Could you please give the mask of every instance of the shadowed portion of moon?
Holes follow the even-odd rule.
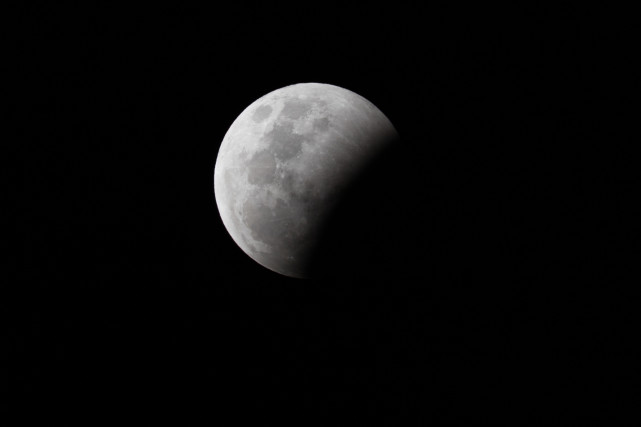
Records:
[[[416,195],[417,189],[412,180],[416,172],[413,156],[405,143],[398,137],[367,163],[360,172],[342,192],[337,203],[322,226],[308,266],[309,278],[321,280],[387,279],[410,276],[418,265],[416,247],[424,235],[423,225],[417,216]]]

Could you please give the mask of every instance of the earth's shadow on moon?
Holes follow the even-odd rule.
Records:
[[[408,143],[398,137],[388,147],[377,154],[342,193],[340,200],[323,225],[319,240],[308,265],[311,281],[338,282],[361,280],[387,280],[420,276],[421,243],[426,230],[418,212],[420,200],[416,196],[420,191],[415,178],[417,162]]]

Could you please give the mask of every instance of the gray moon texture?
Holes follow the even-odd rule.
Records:
[[[214,169],[214,189],[217,206],[224,225],[234,241],[247,255],[266,268],[290,277],[309,278],[308,266],[328,214],[341,197],[341,193],[377,153],[396,141],[398,134],[390,121],[375,105],[356,93],[334,85],[315,83],[303,83],[284,87],[264,95],[246,108],[231,125],[221,144]]]

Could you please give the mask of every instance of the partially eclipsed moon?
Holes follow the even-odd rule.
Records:
[[[308,267],[311,255],[318,241],[318,235],[327,216],[340,197],[341,192],[378,152],[393,142],[398,136],[392,124],[378,108],[364,98],[351,91],[329,84],[308,83],[289,86],[274,91],[258,99],[243,111],[233,123],[224,138],[217,157],[214,174],[214,188],[217,205],[224,224],[233,239],[247,255],[265,267],[287,276],[302,278],[309,277]]]

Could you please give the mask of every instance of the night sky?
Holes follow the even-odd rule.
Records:
[[[19,240],[5,264],[11,278],[4,287],[21,293],[2,302],[18,312],[8,316],[7,400],[0,404],[3,412],[63,419],[175,420],[217,422],[230,417],[242,424],[278,425],[290,418],[302,425],[364,425],[376,419],[403,425],[403,419],[452,423],[488,422],[496,425],[625,419],[639,401],[639,383],[630,370],[639,359],[632,319],[639,299],[640,214],[639,197],[638,114],[631,106],[638,98],[630,84],[638,74],[638,49],[630,48],[631,36],[620,14],[581,10],[467,10],[373,5],[360,10],[327,3],[277,12],[272,7],[115,9],[57,8],[15,11],[16,32],[9,37],[16,55],[7,67],[16,72],[11,84],[20,95],[9,103],[9,121],[17,128],[19,201],[14,217]],[[280,276],[253,262],[232,240],[219,217],[213,193],[213,170],[218,149],[229,126],[245,107],[264,94],[292,83],[325,82],[352,90],[370,100],[389,117],[403,139],[398,149],[376,166],[346,204],[347,217],[328,232],[332,259],[319,258],[320,269],[333,273],[330,279],[303,281]]]

